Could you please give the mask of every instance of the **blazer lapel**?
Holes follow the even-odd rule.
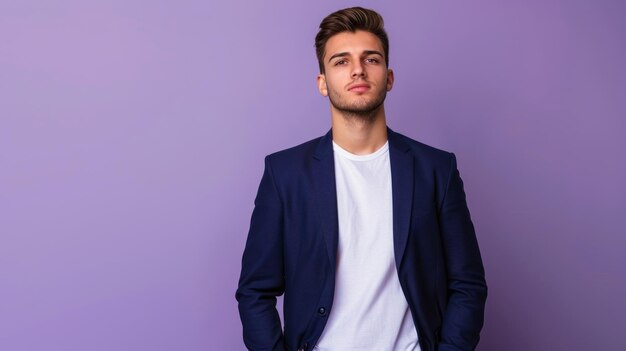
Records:
[[[414,161],[408,145],[402,140],[400,136],[388,128],[388,138],[389,144],[392,181],[393,225],[394,250],[396,266],[399,270],[401,264],[408,238],[413,201],[414,185]]]
[[[313,157],[312,169],[314,189],[313,195],[316,200],[316,206],[325,241],[330,264],[334,273],[336,265],[336,257],[338,245],[338,219],[334,159],[332,145],[332,133],[330,130],[326,135],[321,138]]]

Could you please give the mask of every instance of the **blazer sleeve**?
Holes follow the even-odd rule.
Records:
[[[487,292],[484,270],[474,228],[467,205],[462,181],[457,167],[455,155],[451,154],[451,163],[446,190],[441,205],[439,218],[448,278],[447,284],[448,298],[444,314],[438,351],[449,351],[474,350],[479,340],[479,333],[482,328],[484,319],[484,310]]]
[[[284,293],[283,246],[283,208],[275,182],[269,156],[265,160],[265,169],[256,197],[247,240],[242,259],[242,266],[239,284],[236,294],[240,316],[243,328],[243,337],[246,347],[250,350],[279,350],[283,351],[285,347],[280,319],[276,307],[276,297]]]

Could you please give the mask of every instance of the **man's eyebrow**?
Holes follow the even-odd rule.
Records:
[[[364,50],[362,56],[371,55],[378,55],[382,57],[384,57],[382,53],[376,50]],[[331,56],[328,60],[329,63],[332,59],[339,57],[343,57],[348,56],[351,54],[348,52],[341,52]]]
[[[342,57],[349,56],[349,53],[347,52],[342,52],[335,54],[331,56],[328,60],[329,63],[332,59],[339,57]]]
[[[382,57],[384,57],[382,53],[378,51],[374,50],[366,50],[362,53],[364,53],[364,55],[374,55],[372,54],[378,55]]]

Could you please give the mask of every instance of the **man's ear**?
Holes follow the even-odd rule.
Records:
[[[326,97],[327,95],[328,97],[328,90],[326,82],[326,79],[324,74],[319,74],[317,77],[317,81],[318,89],[321,95]]]
[[[387,77],[387,81],[386,85],[387,91],[391,91],[394,81],[394,77],[393,70],[389,69],[388,70]]]

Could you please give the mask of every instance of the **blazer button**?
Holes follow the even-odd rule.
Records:
[[[324,316],[326,313],[326,309],[324,307],[320,307],[318,310],[318,314],[322,316]]]

